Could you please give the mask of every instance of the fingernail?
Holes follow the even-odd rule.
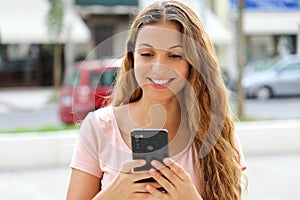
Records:
[[[171,162],[169,158],[165,158],[164,157],[163,162],[168,165],[168,164],[172,163]]]
[[[139,163],[144,165],[145,163],[146,165],[146,161],[144,160],[139,160]]]
[[[155,160],[152,160],[151,163],[154,167],[155,166],[159,164],[159,162]]]
[[[149,172],[151,175],[155,175],[156,174],[156,170],[152,168],[149,170]]]

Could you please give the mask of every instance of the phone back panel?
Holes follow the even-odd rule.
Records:
[[[153,160],[157,160],[163,163],[162,161],[164,158],[169,157],[168,137],[168,133],[167,130],[163,129],[134,129],[131,133],[131,142],[133,155],[133,159],[142,159],[146,160],[146,165],[134,169],[134,171],[137,171],[148,170],[152,168],[151,161]]]

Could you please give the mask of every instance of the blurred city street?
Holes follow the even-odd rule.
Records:
[[[58,126],[63,124],[58,117],[57,98],[58,92],[52,87],[30,87],[24,89],[20,88],[0,89],[0,130],[9,130],[21,128],[38,128],[48,126]]]
[[[139,0],[111,1],[79,0],[31,0],[27,1],[13,0],[0,0],[0,200],[65,200],[71,171],[69,166],[78,129],[65,125],[71,122],[70,107],[77,116],[80,110],[84,114],[102,102],[103,97],[113,88],[115,81],[115,72],[106,71],[109,60],[123,57],[128,58],[139,49],[138,31],[129,32],[135,14],[153,1]],[[228,91],[228,98],[235,125],[234,130],[241,142],[247,166],[245,173],[248,178],[248,189],[242,197],[246,200],[300,200],[300,33],[300,0],[229,0],[219,1],[179,0],[192,8],[200,18],[200,27],[193,14],[190,18],[193,25],[181,24],[180,32],[186,34],[175,47],[183,49],[173,55],[173,45],[166,51],[168,58],[157,56],[155,52],[163,52],[160,46],[165,37],[158,37],[145,43],[156,51],[139,52],[152,59],[144,62],[148,67],[154,59],[159,58],[152,68],[170,64],[171,68],[162,74],[154,73],[146,79],[154,84],[164,82],[163,89],[177,78],[166,74],[174,69],[172,63],[176,64],[178,59],[188,61],[190,69],[200,67],[203,80],[214,83],[212,72],[219,66]],[[238,106],[239,100],[236,93],[240,93],[242,88],[245,95],[243,110]],[[126,58],[123,66],[133,63],[135,69],[139,63],[134,55],[133,60]],[[105,92],[96,98],[93,91],[102,91],[103,87]],[[187,27],[197,27],[201,34]],[[236,116],[243,111],[244,116]],[[181,5],[178,10],[185,11]],[[165,11],[164,15],[174,13]],[[219,65],[215,65],[215,57]],[[104,68],[108,75],[104,76]]]
[[[9,130],[21,128],[38,128],[48,126],[59,126],[64,124],[59,120],[57,100],[59,92],[51,87],[37,87],[29,88],[31,87],[23,89],[22,88],[0,89],[0,130]],[[295,97],[278,98],[274,98],[266,100],[246,99],[244,108],[246,117],[250,119],[264,120],[283,119],[300,119],[300,96],[293,96]],[[232,100],[232,106],[234,106],[234,100]]]

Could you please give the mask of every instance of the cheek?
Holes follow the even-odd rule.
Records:
[[[136,59],[136,55],[134,55],[135,59],[134,60],[134,75],[139,85],[142,85],[142,82],[144,71],[143,67],[141,67],[142,65],[140,60],[138,59]]]
[[[178,68],[176,70],[178,81],[177,89],[178,87],[180,91],[188,82],[189,72],[190,74],[189,65],[184,63],[180,66],[178,66]]]
[[[145,67],[139,67],[136,65],[135,64],[134,70],[134,74],[137,81],[140,86],[143,86],[141,85],[145,84],[146,81],[145,76]]]
[[[177,66],[175,70],[177,74],[178,73],[183,78],[187,79],[189,75],[190,72],[188,63],[185,63],[185,62]]]
[[[182,75],[186,80],[189,76],[189,71],[188,66],[184,71],[183,69]]]

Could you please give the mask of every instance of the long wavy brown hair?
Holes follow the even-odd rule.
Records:
[[[138,85],[133,72],[134,64],[134,59],[133,55],[138,31],[143,25],[165,22],[174,22],[178,24],[183,35],[183,47],[185,52],[184,56],[190,65],[190,74],[187,80],[190,86],[185,88],[182,95],[185,108],[185,120],[186,118],[191,132],[195,132],[194,146],[195,150],[194,161],[200,165],[195,165],[195,170],[201,178],[199,190],[203,199],[207,200],[211,199],[216,200],[235,200],[242,199],[243,176],[240,164],[240,153],[236,147],[235,143],[234,128],[231,118],[231,114],[228,101],[227,91],[223,81],[220,68],[213,45],[203,26],[201,21],[191,8],[180,2],[175,0],[168,0],[154,2],[139,12],[132,24],[127,41],[126,51],[121,70],[118,77],[115,88],[112,101],[112,106],[117,106],[140,100],[142,94],[142,90]],[[196,100],[190,97],[195,96]],[[196,109],[200,113],[195,113]]]

